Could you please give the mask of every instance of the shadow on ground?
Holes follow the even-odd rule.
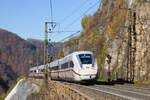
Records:
[[[84,82],[79,84],[84,85],[88,85],[86,86],[91,85],[113,85],[120,84],[118,85],[130,84],[134,84],[134,82],[127,81],[122,79],[117,79],[119,80],[114,80],[106,82],[96,81],[96,80]]]

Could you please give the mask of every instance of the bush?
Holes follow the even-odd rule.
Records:
[[[7,93],[3,93],[0,97],[0,100],[4,100],[7,95],[5,94]]]
[[[17,78],[17,82],[18,82],[25,77],[21,76]]]
[[[105,78],[101,77],[102,78],[98,78],[97,81],[100,82],[107,82],[109,81]]]
[[[141,85],[149,85],[150,83],[150,81],[147,81],[137,80],[133,83]]]

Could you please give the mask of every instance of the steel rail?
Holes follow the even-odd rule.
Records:
[[[90,86],[81,85],[72,83],[69,83],[69,85],[71,85],[87,88],[93,90],[99,91],[100,92],[104,92],[104,93],[116,96],[130,100],[141,100],[141,98],[144,97],[142,100],[150,100],[150,94],[146,93],[131,91],[132,90],[127,90],[115,88],[113,88],[109,86],[102,86],[98,85]],[[116,93],[116,91],[119,92],[121,93]],[[65,82],[65,84],[68,84],[68,83]],[[130,94],[130,96],[126,95],[129,94]]]

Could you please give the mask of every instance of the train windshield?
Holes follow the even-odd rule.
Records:
[[[92,64],[92,55],[90,54],[79,54],[79,57],[82,64]]]

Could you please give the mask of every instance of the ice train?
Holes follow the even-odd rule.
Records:
[[[90,51],[76,51],[78,52],[74,52],[62,58],[52,62],[49,65],[48,70],[52,72],[50,72],[51,79],[59,80],[74,81],[83,81],[92,80],[96,78],[97,70],[98,70],[96,58],[95,60],[93,53]],[[30,68],[30,76],[37,77],[45,77],[43,76],[44,70],[44,65],[40,65],[42,66],[38,66]]]

